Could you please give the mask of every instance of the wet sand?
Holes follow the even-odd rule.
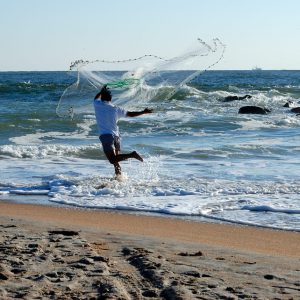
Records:
[[[130,214],[68,208],[17,204],[0,201],[0,299],[153,299],[299,299],[300,289],[300,234],[295,232],[281,231],[242,226],[186,221],[176,219],[142,216]]]

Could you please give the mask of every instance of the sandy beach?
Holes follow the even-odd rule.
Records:
[[[7,299],[195,299],[299,299],[300,289],[300,234],[296,232],[264,229],[244,226],[187,221],[176,219],[81,209],[20,204],[0,202],[0,299]]]

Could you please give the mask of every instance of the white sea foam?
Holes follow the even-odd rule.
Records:
[[[247,180],[223,180],[214,178],[198,176],[196,172],[187,169],[181,168],[181,174],[171,173],[180,170],[179,166],[173,165],[173,167],[164,164],[165,157],[148,157],[143,164],[135,161],[130,161],[122,165],[127,175],[127,180],[120,182],[112,178],[113,169],[104,161],[98,161],[83,159],[73,159],[71,164],[69,160],[61,159],[53,170],[53,159],[29,159],[23,161],[16,159],[13,169],[8,169],[4,163],[3,168],[7,173],[1,175],[11,177],[11,174],[20,174],[20,178],[12,184],[3,177],[0,181],[1,194],[6,196],[13,195],[21,195],[48,196],[51,202],[82,207],[129,210],[152,213],[161,213],[173,215],[198,216],[227,221],[268,226],[270,222],[276,227],[290,229],[300,229],[298,196],[300,192],[300,185],[297,180],[293,181],[282,178],[277,181]],[[238,167],[235,172],[233,162],[222,165],[233,170],[232,176],[245,176],[236,172],[242,168]],[[279,218],[264,215],[266,213],[287,215]],[[33,184],[40,177],[39,185]],[[38,176],[35,180],[34,171]]]
[[[126,182],[121,182],[105,177],[94,176],[85,178],[68,176],[60,176],[50,183],[50,191],[51,201],[75,206],[114,209],[118,209],[192,216],[205,216],[209,218],[221,219],[236,222],[242,221],[254,224],[267,225],[269,224],[261,224],[259,215],[249,221],[246,216],[238,217],[244,211],[252,209],[258,213],[262,213],[266,211],[253,208],[258,207],[264,202],[264,207],[272,207],[274,211],[284,213],[297,214],[299,210],[297,206],[297,196],[300,191],[300,186],[295,182],[279,182],[275,184],[270,182],[234,182],[219,180],[206,180],[195,177],[179,181],[168,177],[160,178],[156,167],[151,176],[148,172],[148,178],[141,177],[138,171],[131,173],[132,169],[130,165],[126,168],[131,174]],[[273,226],[290,228],[284,222]],[[289,199],[285,208],[285,196]]]
[[[10,194],[27,195],[47,195],[49,194],[49,190],[38,190],[22,189],[13,189],[9,191]]]
[[[272,212],[276,213],[276,212],[280,213],[295,214],[300,214],[300,209],[294,209],[280,208],[276,208],[266,205],[250,206],[252,205],[246,205],[241,208],[241,209],[250,210],[248,211],[265,212]]]
[[[11,192],[9,190],[0,190],[0,195],[7,195]]]
[[[8,145],[0,146],[0,156],[8,156],[16,158],[44,158],[49,156],[60,157],[64,157],[77,156],[84,155],[85,152],[90,151],[94,151],[100,155],[100,146],[99,142],[94,144],[83,146],[76,146],[60,144],[53,144],[23,145]]]
[[[41,122],[41,120],[39,119],[28,119],[28,121],[35,122]]]

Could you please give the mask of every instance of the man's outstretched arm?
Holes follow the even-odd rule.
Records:
[[[148,114],[153,112],[153,109],[146,108],[142,111],[128,111],[126,115],[129,117],[136,117],[144,114]]]

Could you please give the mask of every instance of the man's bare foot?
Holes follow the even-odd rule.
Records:
[[[134,158],[142,162],[143,162],[143,158],[135,151],[133,151],[132,154],[133,158]]]

